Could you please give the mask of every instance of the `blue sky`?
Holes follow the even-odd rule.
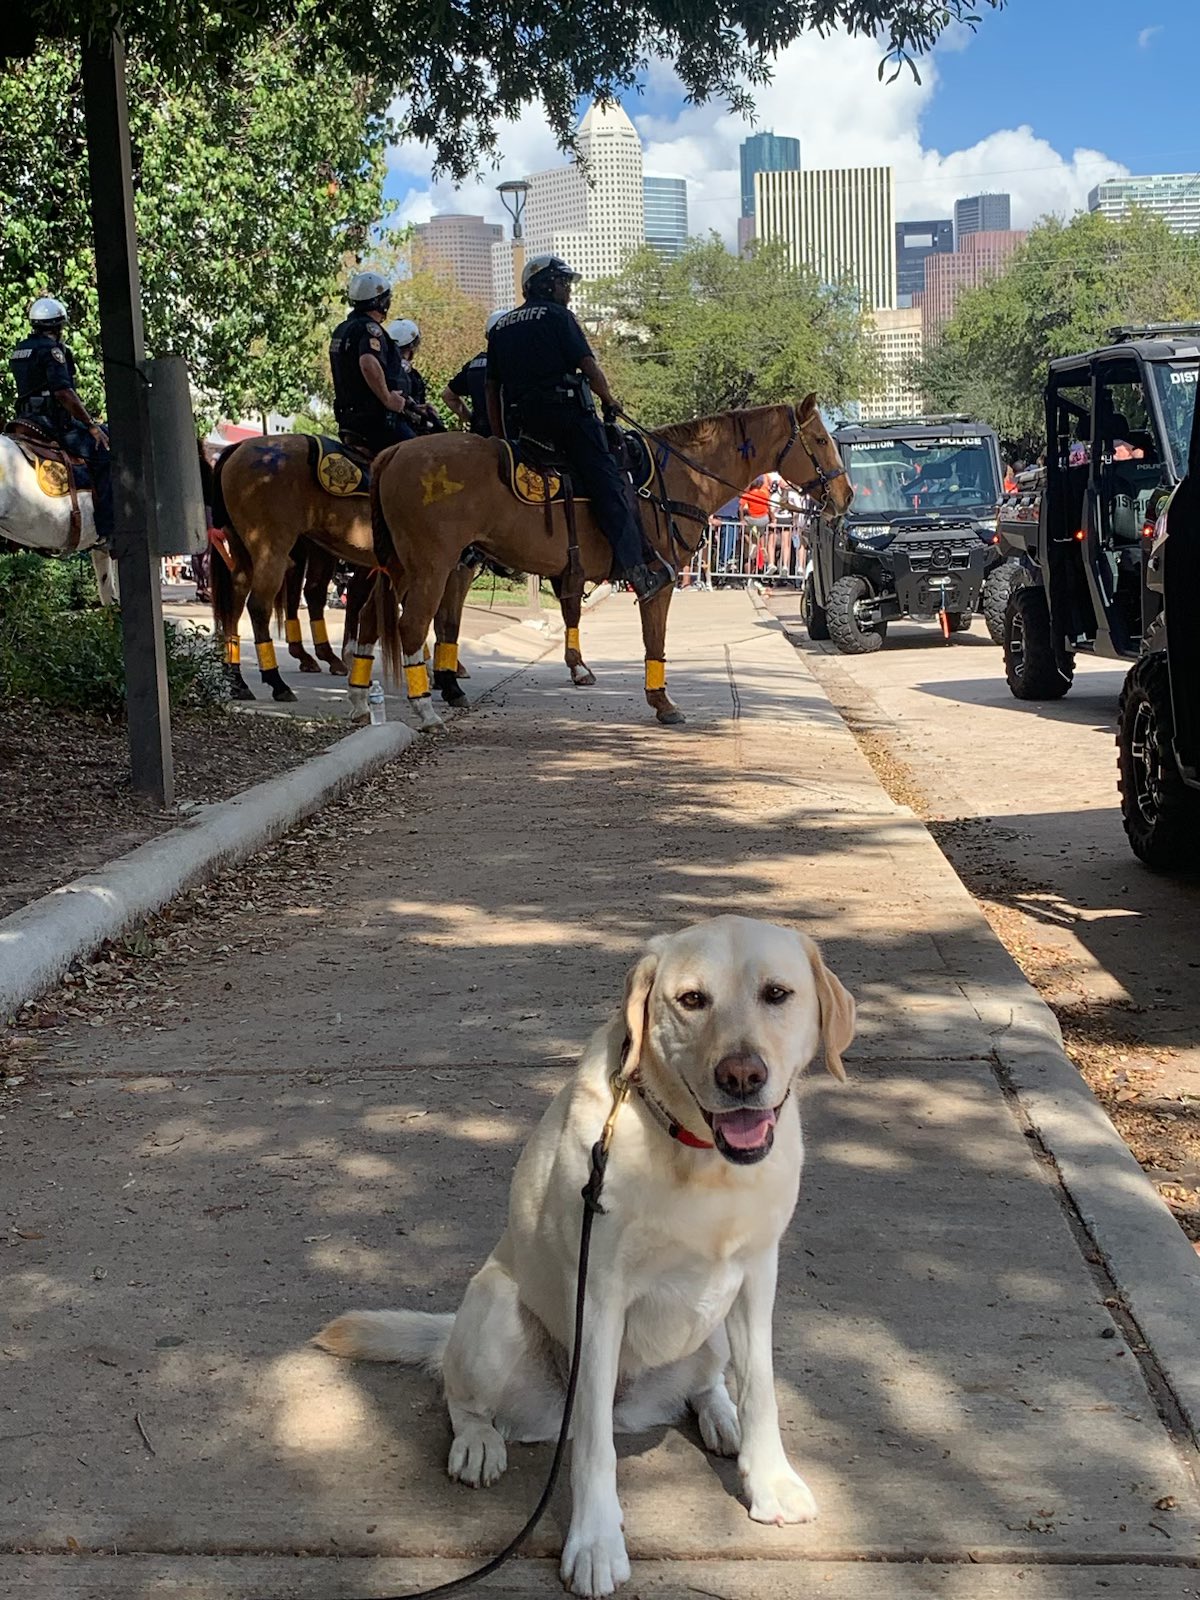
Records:
[[[905,77],[890,87],[876,81],[879,47],[871,40],[805,38],[780,56],[773,84],[757,93],[760,126],[800,137],[804,164],[814,166],[890,163],[895,167],[899,217],[946,216],[958,196],[983,190],[1010,190],[1016,226],[1027,226],[1045,213],[1067,214],[1086,203],[1087,190],[1104,177],[1129,172],[1200,171],[1200,121],[1195,117],[1195,74],[1200,61],[1200,0],[1150,0],[1143,10],[1115,0],[1010,0],[1004,12],[986,14],[977,34],[958,28],[922,65],[922,86]],[[752,130],[719,104],[688,108],[671,71],[655,66],[642,93],[624,101],[644,141],[647,171],[681,174],[688,179],[691,231],[714,229],[731,239],[737,222],[737,145]],[[409,143],[394,150],[387,191],[407,219],[422,220],[437,210],[475,210],[502,219],[493,189],[497,182],[562,160],[536,107],[502,131],[500,168],[457,192],[446,186],[431,187],[428,152]]]

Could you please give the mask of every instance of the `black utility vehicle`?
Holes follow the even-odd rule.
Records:
[[[1200,634],[1196,619],[1200,582],[1200,408],[1193,407],[1188,458],[1180,463],[1185,475],[1156,519],[1144,568],[1142,653],[1127,676],[1120,700],[1118,728],[1119,778],[1123,823],[1134,852],[1148,865],[1165,870],[1200,869]],[[1197,384],[1194,377],[1179,387],[1194,398]],[[1176,419],[1182,422],[1183,404]]]
[[[1005,612],[1004,649],[1006,679],[1013,694],[1020,699],[1056,699],[1066,694],[1073,680],[1075,656],[1080,650],[1111,658],[1136,659],[1142,651],[1147,628],[1162,607],[1146,591],[1146,570],[1155,523],[1186,464],[1200,359],[1200,327],[1154,327],[1114,330],[1109,347],[1050,363],[1045,397],[1047,452],[1044,470],[1022,487],[1023,507],[1003,507],[998,522],[1001,559],[1016,555]]]
[[[969,628],[988,570],[999,561],[994,523],[1001,494],[1001,467],[997,437],[992,429],[962,416],[924,417],[835,429],[834,437],[855,493],[851,509],[841,521],[819,520],[814,539],[812,568],[804,587],[802,609],[810,639],[831,639],[842,653],[867,653],[881,648],[890,619],[940,617],[945,635]]]

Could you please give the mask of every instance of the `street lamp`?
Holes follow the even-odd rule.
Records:
[[[497,186],[504,207],[512,223],[512,272],[514,292],[519,293],[524,265],[524,251],[522,219],[530,186],[527,180],[507,180]],[[527,603],[540,616],[540,578],[529,574],[527,581]]]

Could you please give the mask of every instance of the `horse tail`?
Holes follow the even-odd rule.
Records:
[[[382,570],[377,573],[372,593],[376,609],[377,633],[381,648],[385,674],[392,683],[403,683],[403,646],[400,627],[400,608],[395,588],[388,574]]]
[[[234,444],[226,447],[221,453],[209,474],[209,481],[206,485],[211,511],[212,525],[219,530],[232,528],[222,486],[223,471],[229,458],[238,445]],[[202,468],[202,482],[205,476]]]
[[[390,529],[382,510],[380,494],[382,471],[397,446],[392,446],[378,455],[372,464],[370,499],[373,547],[377,567],[384,569],[395,559],[396,553]]]

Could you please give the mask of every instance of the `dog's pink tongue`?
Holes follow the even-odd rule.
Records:
[[[747,1108],[715,1114],[713,1118],[714,1129],[719,1130],[728,1146],[737,1149],[755,1149],[763,1145],[776,1121],[776,1114],[773,1109]]]

